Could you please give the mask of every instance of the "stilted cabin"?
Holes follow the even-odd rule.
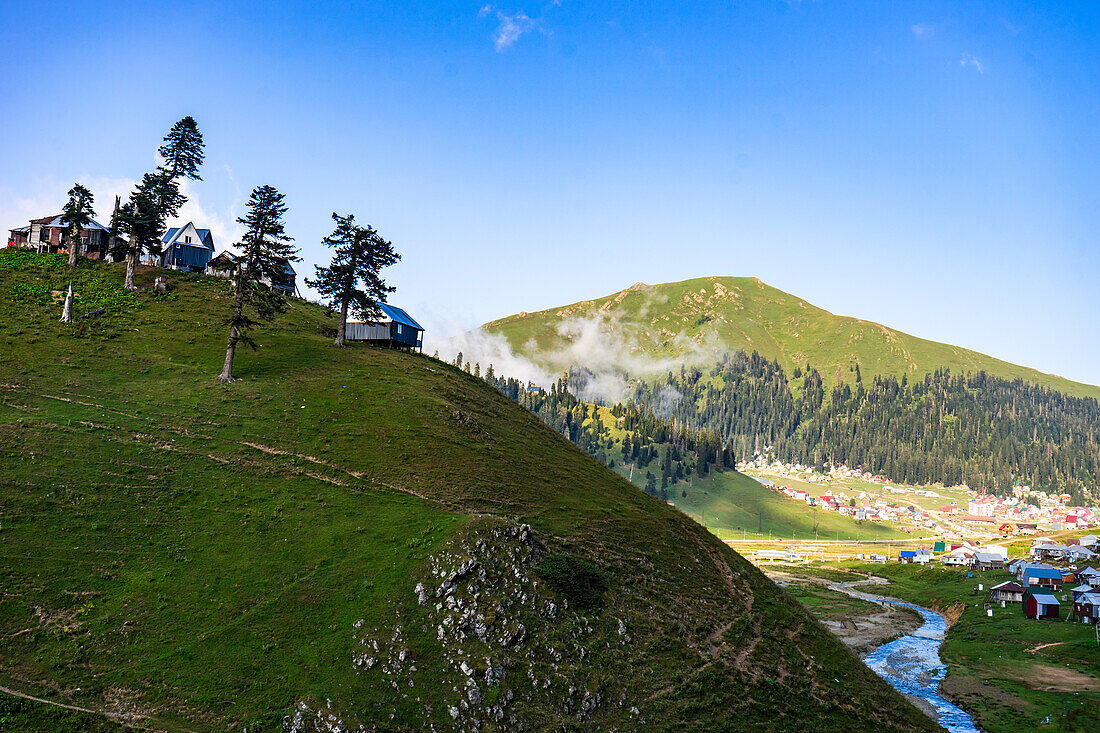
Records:
[[[990,570],[1003,569],[1004,565],[1003,559],[999,554],[992,553],[977,552],[974,556],[973,568],[980,571]]]
[[[402,309],[385,303],[379,303],[378,306],[382,314],[382,319],[372,322],[347,321],[345,336],[347,341],[361,341],[392,348],[415,349],[422,349],[422,338],[424,330],[417,322]]]
[[[62,215],[54,215],[31,220],[28,225],[9,230],[8,247],[33,249],[40,253],[68,253],[68,245],[66,239],[68,235],[67,226]],[[90,259],[105,259],[110,246],[110,239],[107,228],[91,218],[87,227],[80,233],[82,254]]]
[[[1022,603],[1024,590],[1022,586],[1013,581],[1006,581],[994,586],[990,590],[989,597],[991,601],[1005,603]]]
[[[1055,596],[1047,594],[1037,593],[1028,593],[1024,603],[1025,616],[1028,618],[1037,619],[1059,618],[1059,601]]]

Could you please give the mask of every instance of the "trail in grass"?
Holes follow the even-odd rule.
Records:
[[[855,590],[854,585],[880,582],[876,577],[865,580],[829,584],[830,588],[858,599],[909,608],[920,613],[924,621],[923,625],[910,634],[878,647],[863,660],[867,666],[905,695],[924,700],[935,709],[937,722],[952,733],[980,733],[970,715],[938,694],[938,688],[946,673],[946,666],[938,654],[944,639],[948,624],[942,615],[928,609],[898,600]]]

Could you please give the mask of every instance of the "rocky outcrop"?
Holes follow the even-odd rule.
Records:
[[[373,711],[370,720],[391,719],[397,727],[407,726],[410,712],[417,716],[425,729],[492,730],[522,730],[563,723],[584,724],[605,707],[612,706],[641,724],[645,718],[621,682],[604,679],[593,659],[614,645],[624,647],[632,643],[626,623],[612,614],[580,613],[541,581],[535,569],[548,553],[529,525],[485,519],[478,522],[480,531],[469,533],[431,557],[425,575],[411,584],[409,610],[395,609],[395,623],[390,627],[367,629],[361,620],[352,625],[356,650],[349,661],[362,677],[390,688],[392,703],[382,716]],[[285,725],[287,731],[337,733],[368,729],[353,711],[338,712],[331,700],[322,705],[302,701]],[[410,627],[428,631],[435,648],[415,650],[408,640]],[[418,697],[418,691],[429,688],[434,694]]]

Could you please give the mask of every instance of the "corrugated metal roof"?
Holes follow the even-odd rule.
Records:
[[[1027,568],[1024,572],[1024,577],[1031,578],[1040,578],[1057,579],[1061,580],[1062,576],[1061,572],[1055,569],[1039,568]]]
[[[1049,605],[1060,605],[1058,600],[1055,596],[1047,594],[1032,594],[1032,596],[1037,602]]]
[[[44,223],[44,226],[55,227],[64,227],[65,225],[62,219],[63,215],[57,215],[52,217],[48,223]],[[87,227],[84,227],[88,230],[101,230],[106,231],[106,228],[91,218]]]
[[[386,303],[378,303],[379,307],[385,315],[395,322],[407,325],[417,330],[424,331],[423,327],[418,323],[402,309]]]

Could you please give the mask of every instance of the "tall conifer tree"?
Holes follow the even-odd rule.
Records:
[[[69,253],[69,267],[74,268],[81,250],[81,232],[88,227],[95,213],[93,208],[94,198],[91,192],[81,184],[75,183],[68,193],[69,198],[63,209],[62,219],[66,226],[66,236]]]
[[[160,243],[167,219],[176,216],[186,200],[179,187],[180,179],[202,180],[197,171],[204,159],[204,142],[193,117],[187,116],[176,123],[165,137],[158,151],[163,160],[154,172],[145,174],[142,181],[131,195],[129,203],[120,213],[119,228],[131,238],[125,250],[127,268],[125,282],[126,289],[135,289],[134,274],[137,263],[143,254],[160,255]]]
[[[248,333],[258,322],[247,313],[252,310],[259,320],[269,320],[286,308],[286,300],[282,293],[272,287],[262,284],[262,279],[275,284],[285,279],[289,262],[299,260],[291,243],[294,239],[286,234],[283,218],[287,208],[284,202],[285,195],[268,184],[253,189],[247,205],[247,214],[236,221],[246,226],[246,232],[237,246],[240,252],[233,277],[234,293],[233,310],[228,320],[229,331],[224,364],[218,381],[224,383],[233,382],[233,365],[237,346],[242,343],[256,348]]]

